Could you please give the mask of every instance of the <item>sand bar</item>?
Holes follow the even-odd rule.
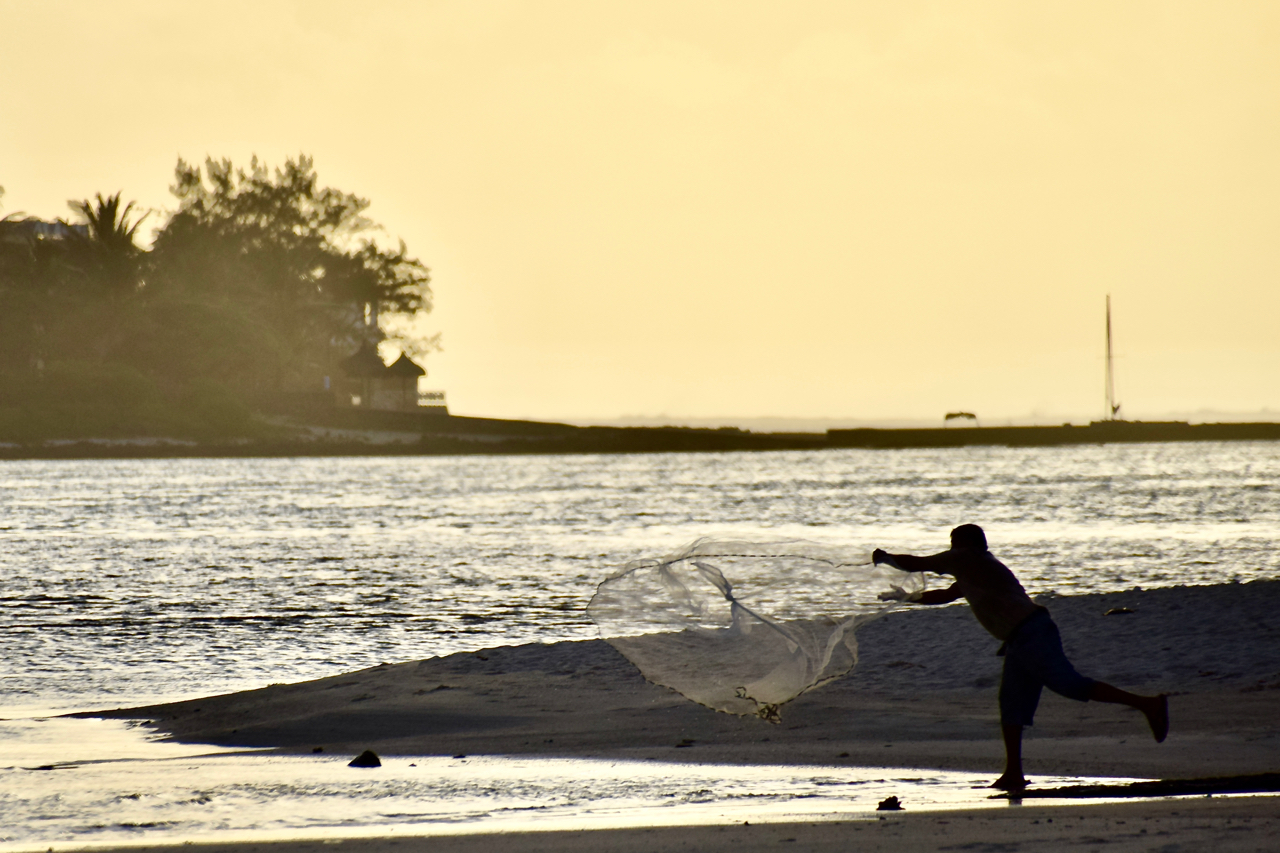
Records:
[[[271,748],[290,753],[352,753],[372,748],[381,754],[422,755],[476,754],[582,756],[736,763],[796,763],[935,768],[997,773],[1002,759],[995,696],[1001,659],[993,655],[996,645],[962,606],[898,611],[859,632],[860,662],[853,675],[801,696],[784,708],[780,725],[712,712],[646,680],[604,641],[528,644],[387,665],[318,680],[151,707],[108,712],[104,715],[148,719],[156,729],[182,741]],[[1062,630],[1068,652],[1083,672],[1132,690],[1171,693],[1172,731],[1166,744],[1154,744],[1138,714],[1123,707],[1074,702],[1046,693],[1025,749],[1027,772],[1162,778],[1259,773],[1280,770],[1280,581],[1246,583],[1045,599]],[[1104,615],[1121,607],[1132,613]]]
[[[808,764],[965,770],[994,777],[1002,763],[995,695],[1001,660],[993,655],[996,645],[962,606],[898,611],[859,632],[860,660],[854,674],[789,703],[778,725],[711,712],[647,681],[602,640],[503,647],[378,667],[309,682],[104,714],[151,721],[153,728],[181,741],[272,748],[285,753],[355,754],[367,748],[384,755],[541,755],[761,764]],[[1061,627],[1068,652],[1082,671],[1132,690],[1171,693],[1172,732],[1164,744],[1153,743],[1140,715],[1120,706],[1075,703],[1047,693],[1025,747],[1027,774],[1181,778],[1273,772],[1280,769],[1280,581],[1044,598]],[[890,814],[884,820],[712,827],[344,841],[350,849],[511,850],[661,850],[846,849],[855,838],[859,849],[1123,850],[1266,849],[1280,819],[1279,797],[1166,800],[1066,807],[1034,802],[987,812]],[[211,845],[237,851],[311,849],[307,841],[280,844]]]

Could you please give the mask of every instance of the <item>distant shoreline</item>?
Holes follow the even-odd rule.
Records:
[[[939,447],[1004,445],[1009,446],[1054,446],[1089,444],[1258,440],[1280,440],[1280,422],[1190,424],[1183,421],[1144,422],[1140,421],[1102,421],[1087,425],[979,427],[966,427],[923,429],[855,429],[829,430],[826,437],[833,447]]]
[[[70,439],[0,445],[0,460],[43,459],[230,458],[368,456],[402,456],[784,451],[789,450],[939,448],[983,446],[1040,447],[1119,443],[1280,440],[1280,423],[1096,422],[1088,425],[921,428],[874,428],[832,429],[822,433],[756,433],[735,428],[574,426],[569,424],[396,412],[349,412],[320,424],[291,425],[287,433],[253,439],[202,441],[161,437]]]
[[[573,426],[557,423],[370,411],[336,425],[298,426],[293,436],[225,441],[197,441],[162,437],[73,439],[0,445],[0,460],[37,459],[227,458],[367,456],[401,456],[783,451],[788,450],[939,448],[984,446],[1041,447],[1095,444],[1218,441],[1280,441],[1280,423],[1096,422],[1088,425],[921,428],[875,428],[833,429],[823,433],[758,433],[731,428]]]

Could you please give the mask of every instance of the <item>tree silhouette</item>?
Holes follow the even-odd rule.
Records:
[[[142,253],[135,241],[137,231],[150,212],[144,213],[131,221],[130,217],[134,210],[135,202],[131,201],[121,208],[121,192],[104,198],[99,192],[94,202],[84,200],[68,202],[68,206],[84,220],[87,227],[87,236],[81,236],[72,223],[61,220],[71,231],[71,251],[75,260],[87,266],[89,275],[111,295],[118,296],[132,292],[140,286],[140,260]]]
[[[96,196],[96,204],[85,200],[67,202],[72,209],[84,217],[89,227],[90,238],[101,245],[122,253],[138,251],[135,241],[136,232],[149,213],[145,213],[130,223],[129,217],[136,203],[132,201],[120,209],[121,193],[117,193],[104,199],[100,192]]]
[[[300,156],[273,170],[254,157],[247,168],[237,168],[228,160],[207,159],[202,167],[178,160],[172,191],[177,201],[148,249],[138,245],[139,232],[149,214],[116,194],[67,202],[74,215],[59,228],[12,213],[0,220],[0,440],[66,436],[161,434],[246,434],[250,409],[266,410],[296,391],[321,395],[339,362],[360,348],[386,338],[380,318],[407,320],[431,309],[430,271],[399,242],[390,245],[367,215],[368,200],[320,184],[311,157]]]
[[[377,315],[409,316],[430,310],[429,270],[399,243],[396,249],[383,248],[373,238],[379,229],[365,216],[368,200],[320,184],[311,158],[302,154],[272,171],[255,157],[247,169],[234,167],[230,160],[207,159],[203,168],[178,160],[172,189],[179,206],[155,238],[148,275],[149,298],[166,301],[171,315],[194,311],[226,332],[227,357],[219,370],[225,379],[261,392],[270,389],[319,390],[323,376],[333,373],[335,363],[365,343],[383,339]]]

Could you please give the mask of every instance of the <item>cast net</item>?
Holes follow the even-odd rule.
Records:
[[[828,547],[800,540],[742,541],[703,538],[666,557],[630,562],[600,584],[587,609],[606,641],[634,663],[648,680],[675,690],[694,701],[719,711],[777,721],[780,706],[806,691],[848,673],[857,662],[856,629],[899,605],[878,597],[896,591],[908,599],[924,589],[923,575],[906,573],[890,565],[875,565]]]

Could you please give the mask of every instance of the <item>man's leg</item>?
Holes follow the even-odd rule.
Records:
[[[1006,790],[1020,790],[1027,787],[1029,781],[1023,776],[1022,759],[1022,736],[1024,727],[1032,724],[1042,689],[1042,684],[1036,676],[1021,666],[1013,656],[1006,655],[1004,663],[999,693],[1001,728],[1006,754],[1006,764],[1004,772],[990,787]]]
[[[1131,693],[1102,682],[1094,682],[1088,695],[1089,700],[1107,703],[1122,704],[1140,711],[1145,715],[1156,742],[1163,742],[1166,738],[1169,726],[1167,699],[1166,695],[1146,696]]]
[[[1037,626],[1036,636],[1027,638],[1027,649],[1019,648],[1019,653],[1026,652],[1033,661],[1030,668],[1038,672],[1046,686],[1063,696],[1079,701],[1096,701],[1126,705],[1141,711],[1146,718],[1156,742],[1164,742],[1169,726],[1167,699],[1166,695],[1146,696],[1130,693],[1105,683],[1086,678],[1078,673],[1065,655],[1056,625],[1050,619]]]
[[[1020,790],[1026,788],[1028,783],[1022,773],[1021,748],[1023,725],[1002,724],[1002,734],[1006,751],[1006,767],[1004,772],[990,787],[1005,790]]]

